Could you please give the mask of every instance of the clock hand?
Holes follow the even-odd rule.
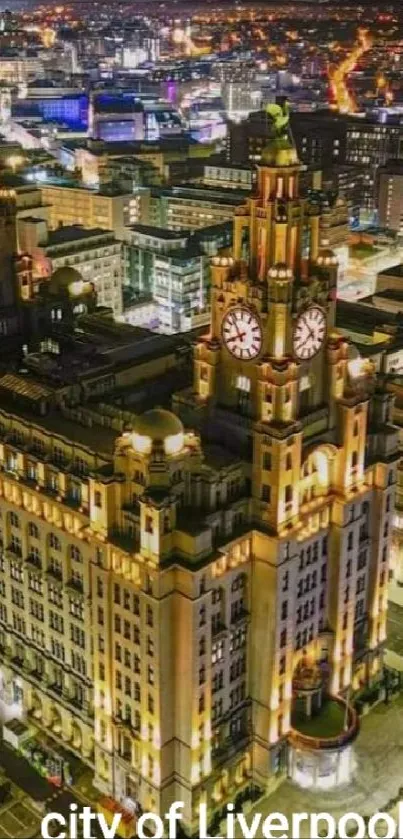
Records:
[[[233,327],[234,325],[237,332],[238,338],[239,336],[242,340],[246,333],[241,333],[236,319],[233,315],[232,319]]]
[[[246,333],[242,333],[238,332],[238,334],[227,339],[227,342],[234,341],[238,339],[239,337],[242,341],[246,335]]]

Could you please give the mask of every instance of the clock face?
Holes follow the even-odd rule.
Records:
[[[222,335],[225,345],[228,350],[235,358],[246,361],[256,358],[260,353],[262,346],[262,331],[260,323],[257,317],[248,309],[240,307],[235,307],[227,312],[224,317],[222,323]]]
[[[321,348],[325,339],[326,329],[326,317],[324,311],[317,306],[312,306],[301,313],[298,317],[294,328],[293,341],[294,354],[301,360],[309,360],[315,356]]]

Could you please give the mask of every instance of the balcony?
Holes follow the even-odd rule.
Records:
[[[139,739],[141,738],[141,733],[139,728],[135,728],[131,720],[123,717],[118,714],[113,717],[114,724],[118,727],[123,728],[129,732],[134,738]]]
[[[81,595],[84,595],[84,585],[82,581],[77,579],[73,577],[71,577],[67,582],[66,587],[77,593]]]
[[[63,575],[61,570],[51,565],[48,565],[46,571],[46,576],[47,576],[56,581],[62,583],[63,581]]]
[[[212,624],[211,629],[213,639],[214,638],[223,633],[227,631],[227,627],[225,623],[221,620],[218,621],[213,623]]]
[[[30,553],[26,556],[25,560],[26,564],[36,570],[42,570],[42,561],[40,557],[38,555]]]
[[[231,616],[231,627],[246,620],[250,617],[250,613],[243,605],[242,608],[236,610]]]
[[[22,551],[21,547],[17,547],[15,544],[11,543],[6,547],[6,555],[9,554],[9,558],[13,559],[17,558],[22,560]]]

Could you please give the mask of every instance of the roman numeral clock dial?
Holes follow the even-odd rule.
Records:
[[[302,361],[310,360],[319,352],[324,342],[326,333],[326,316],[324,311],[318,306],[312,306],[301,313],[298,317],[295,324],[293,336],[293,348],[295,356]]]
[[[246,308],[240,307],[235,307],[227,312],[224,317],[222,323],[222,335],[223,341],[227,349],[235,358],[246,361],[256,358],[260,353],[262,346],[262,331],[260,323],[256,315]]]

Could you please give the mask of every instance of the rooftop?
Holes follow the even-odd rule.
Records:
[[[157,197],[167,196],[166,197],[190,200],[213,201],[218,204],[228,204],[234,206],[238,206],[245,203],[245,190],[235,191],[231,188],[220,187],[219,189],[214,189],[201,185],[193,185],[189,185],[166,187],[151,187],[151,194]]]
[[[403,263],[401,263],[396,265],[389,268],[383,270],[379,272],[378,276],[387,277],[385,276],[400,277],[403,279]]]
[[[50,247],[88,239],[109,236],[114,236],[113,232],[100,228],[85,228],[79,225],[73,225],[69,226],[63,226],[54,230],[50,230],[48,233],[47,247]]]
[[[129,226],[129,229],[135,232],[148,236],[169,241],[180,241],[187,238],[188,231],[173,231],[163,227],[140,224],[134,224]]]

